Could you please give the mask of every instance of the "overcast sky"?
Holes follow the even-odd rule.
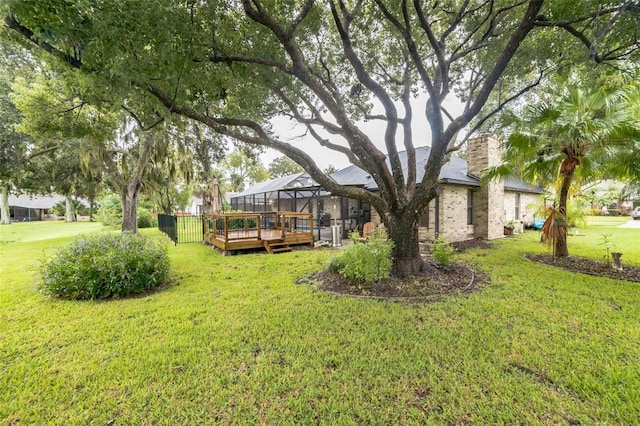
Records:
[[[339,153],[320,146],[311,136],[300,138],[305,132],[305,127],[288,118],[283,117],[272,120],[273,130],[285,141],[289,141],[295,146],[302,149],[313,157],[320,168],[324,169],[330,165],[340,169],[349,165],[347,158]],[[426,97],[422,96],[412,101],[414,122],[412,127],[415,147],[430,145],[430,134],[429,127],[423,112]],[[378,120],[366,122],[358,122],[359,126],[369,137],[379,149],[386,153],[384,142],[385,122]],[[459,100],[452,97],[444,103],[454,117],[462,113],[463,104]],[[262,161],[266,167],[276,158],[283,155],[277,151],[269,149],[262,157]],[[403,151],[404,147],[402,140],[402,131],[399,127],[397,141],[398,150]],[[326,135],[334,144],[342,139],[328,134]],[[382,113],[382,107],[379,111],[374,110],[373,114]],[[402,114],[402,106],[398,105],[399,113]]]

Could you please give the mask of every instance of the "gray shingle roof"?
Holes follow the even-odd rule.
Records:
[[[20,195],[9,195],[9,205],[13,207],[17,207],[37,209],[49,209],[59,202],[64,201],[65,197],[57,194],[47,195],[29,195],[24,194]]]
[[[474,186],[479,186],[479,179],[467,175],[467,161],[452,155],[450,161],[443,166],[440,172],[440,179],[442,182]],[[364,184],[365,188],[372,190],[379,189],[376,183],[369,174],[356,166],[352,165],[333,174],[332,176],[339,184]],[[417,171],[417,181],[421,181],[424,174],[424,168],[427,162],[430,152],[430,147],[416,147]],[[403,172],[406,177],[407,171],[407,161],[406,150],[399,153],[401,162],[403,166]]]
[[[467,161],[456,156],[452,155],[449,161],[442,167],[439,177],[441,182],[445,183],[478,187],[480,183],[478,178],[467,173]],[[295,188],[291,183],[307,179],[308,186],[317,185],[305,172],[259,183],[238,194],[236,197],[280,190],[287,188]],[[369,173],[354,165],[351,165],[334,173],[330,176],[338,183],[344,185],[361,185],[370,190],[377,190],[378,186]],[[505,190],[535,193],[544,193],[543,189],[529,184],[515,177],[505,178]],[[430,146],[416,148],[417,170],[417,182],[421,181],[424,175],[424,168],[428,160],[430,152]],[[406,150],[399,153],[405,177],[407,173],[407,161]]]
[[[515,177],[506,177],[505,179],[504,186],[506,191],[524,192],[542,194],[546,192],[544,189],[530,184]]]

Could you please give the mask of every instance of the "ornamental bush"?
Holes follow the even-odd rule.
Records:
[[[116,228],[122,226],[122,207],[120,197],[115,194],[111,194],[100,201],[100,206],[97,211],[97,220],[103,223],[103,225]]]
[[[40,262],[39,273],[40,277],[39,290],[44,294],[65,299],[81,300],[90,299],[102,299],[146,292],[166,282],[169,274],[169,261],[166,247],[158,241],[136,234],[114,234],[113,233],[78,237],[68,246],[61,249],[50,259],[45,258]]]
[[[337,272],[346,278],[355,279],[367,282],[371,282],[381,280],[389,277],[392,265],[392,260],[391,255],[394,243],[386,237],[384,231],[377,230],[375,234],[368,237],[366,243],[359,242],[359,236],[356,232],[351,238],[354,244],[348,246],[335,258],[328,265],[327,270],[331,272]]]
[[[140,206],[137,210],[137,225],[139,229],[146,228],[157,227],[157,220],[155,220],[151,211]]]
[[[436,260],[438,264],[442,266],[446,266],[452,261],[455,254],[455,249],[448,241],[438,235],[432,243],[430,249],[432,257]]]

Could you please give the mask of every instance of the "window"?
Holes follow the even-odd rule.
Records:
[[[473,190],[468,188],[467,193],[467,225],[473,225]]]
[[[515,196],[515,220],[519,220],[520,218],[520,204],[521,202],[519,193],[518,192]]]

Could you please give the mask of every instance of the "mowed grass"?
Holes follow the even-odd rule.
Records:
[[[0,226],[0,245],[5,244],[20,242],[40,241],[65,237],[92,232],[111,230],[110,228],[105,227],[99,222],[75,222],[71,223],[39,221],[21,222],[14,223],[8,226]]]
[[[622,262],[631,265],[640,266],[640,228],[621,228],[617,226],[627,223],[631,219],[627,216],[612,217],[597,216],[593,217],[588,217],[587,226],[570,229],[568,240],[569,252],[571,256],[579,256],[591,258],[599,260],[606,260],[606,247],[608,246],[610,252],[619,252],[623,253]]]
[[[640,284],[575,274],[524,260],[523,253],[547,251],[534,232],[494,242],[490,250],[473,250],[457,257],[490,275],[492,281],[476,294],[455,296],[430,304],[400,304],[332,296],[295,283],[296,279],[321,269],[334,250],[308,250],[276,255],[252,254],[225,257],[200,244],[169,245],[174,283],[166,290],[143,297],[105,302],[72,302],[47,299],[33,291],[31,261],[42,256],[42,240],[0,244],[0,255],[10,271],[1,275],[0,296],[0,423],[12,424],[550,424],[640,424]],[[596,226],[584,228],[585,237],[570,237],[570,251],[601,258],[598,235],[607,231],[620,246],[630,244],[622,259],[638,263],[640,230]],[[46,241],[49,250],[70,241],[67,237]],[[155,230],[145,233],[163,239]]]

